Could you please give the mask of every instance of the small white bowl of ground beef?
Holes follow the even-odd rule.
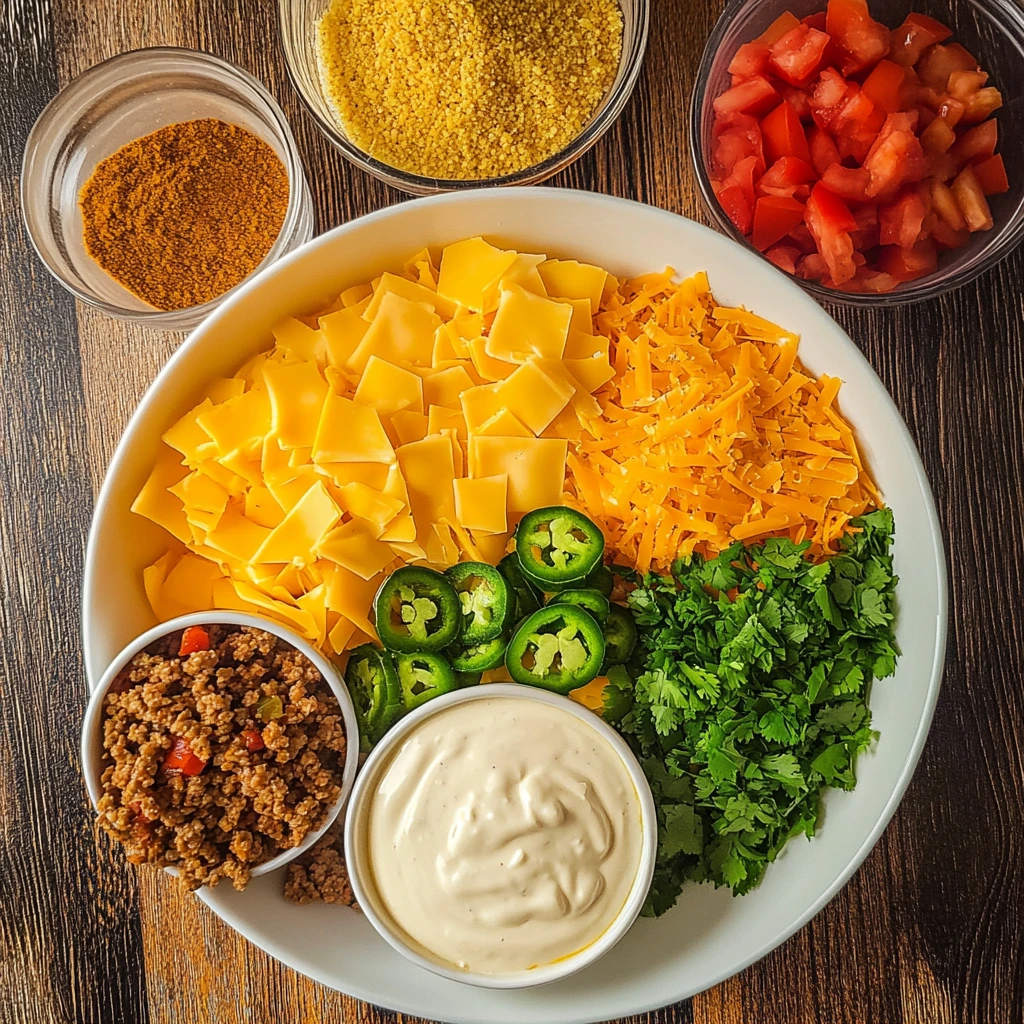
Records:
[[[236,889],[244,889],[250,878],[273,871],[309,850],[336,820],[352,789],[359,756],[359,734],[353,705],[338,670],[320,653],[285,627],[264,618],[234,612],[216,611],[191,614],[163,623],[137,638],[114,659],[90,700],[83,724],[82,749],[84,777],[102,829],[125,848],[129,861],[167,868],[189,890],[228,879]]]

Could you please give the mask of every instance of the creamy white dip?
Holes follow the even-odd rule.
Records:
[[[587,948],[607,930],[623,907],[639,869],[642,844],[641,805],[625,763],[603,736],[575,716],[551,705],[516,697],[498,697],[458,703],[424,719],[403,741],[381,773],[367,816],[366,842],[373,883],[385,913],[429,958],[475,972],[502,975],[554,962]]]

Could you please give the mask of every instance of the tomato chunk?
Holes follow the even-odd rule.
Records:
[[[771,196],[766,196],[757,199],[753,221],[752,239],[755,247],[763,251],[782,239],[795,227],[803,221],[805,205],[794,199]]]
[[[840,284],[853,277],[856,272],[853,243],[849,232],[856,229],[857,224],[843,200],[819,182],[814,187],[805,208],[807,226],[828,269],[829,275],[834,283]]]
[[[987,196],[1004,193],[1009,190],[1009,184],[1002,156],[997,154],[973,166],[973,171],[983,192]]]
[[[764,118],[761,124],[765,158],[770,165],[782,157],[790,156],[798,158],[806,163],[810,163],[810,153],[806,136],[802,123],[790,104],[784,101]]]
[[[871,18],[866,0],[828,0],[826,11],[826,31],[844,51],[841,69],[844,75],[853,74],[874,64],[888,54],[891,45],[889,30]]]
[[[795,157],[785,156],[774,162],[756,183],[756,190],[759,194],[790,198],[794,198],[802,190],[804,199],[809,193],[808,183],[814,181],[816,176],[814,169],[805,161]]]
[[[809,146],[811,158],[811,162],[819,176],[823,175],[825,171],[831,164],[840,162],[840,155],[836,146],[832,139],[816,125],[810,129],[809,140]]]
[[[988,117],[1003,105],[1002,93],[996,88],[990,86],[979,90],[966,102],[963,117],[964,123],[977,123]]]
[[[878,63],[865,80],[862,87],[863,92],[876,107],[888,113],[894,113],[902,108],[904,95],[905,71],[900,65],[884,59]]]
[[[946,89],[950,96],[961,101],[966,101],[978,92],[986,83],[989,77],[987,73],[979,70],[955,70],[949,76]]]
[[[769,248],[765,253],[766,258],[786,273],[795,274],[797,261],[802,254],[796,247],[779,244]]]
[[[950,187],[943,182],[932,180],[930,187],[930,194],[934,213],[954,231],[963,231],[966,227],[966,222],[954,195]],[[933,222],[933,231],[935,226]]]
[[[265,743],[262,734],[258,729],[245,729],[241,734],[248,752],[252,753],[264,749]]]
[[[714,106],[716,113],[723,115],[740,113],[755,116],[763,115],[777,105],[780,99],[778,92],[765,77],[758,75],[733,86],[715,99]]]
[[[762,136],[759,123],[755,118],[741,114],[735,114],[725,118],[720,118],[715,122],[712,166],[718,177],[723,178],[731,173],[736,164],[745,157],[754,156],[764,167]]]
[[[893,202],[879,206],[879,240],[881,245],[896,245],[902,248],[912,248],[918,241],[921,234],[925,218],[929,211],[919,191],[915,189],[904,190]]]
[[[192,776],[200,774],[206,766],[207,762],[197,757],[186,740],[180,737],[175,737],[172,748],[165,756],[161,766],[164,774],[182,774]]]
[[[748,78],[766,74],[770,52],[769,45],[759,40],[741,44],[728,67],[729,73],[740,79]]]
[[[976,175],[971,167],[966,167],[953,181],[951,189],[964,216],[968,230],[972,232],[990,230],[994,223],[989,206]]]
[[[869,200],[868,190],[871,180],[870,172],[863,168],[849,168],[837,162],[828,167],[821,177],[821,182],[831,191],[845,200],[859,202],[865,202]]]
[[[850,233],[857,250],[864,252],[877,246],[879,241],[879,224],[878,207],[874,204],[862,204],[853,212],[858,227]]]
[[[188,626],[183,632],[179,650],[179,656],[184,657],[198,651],[204,651],[210,649],[210,640],[209,635],[203,626]]]
[[[829,129],[847,98],[848,89],[847,82],[834,68],[825,68],[821,73],[811,93],[809,104],[814,122],[822,129]]]
[[[819,69],[831,40],[828,34],[801,23],[792,29],[774,43],[770,49],[769,69],[784,81],[794,85],[800,85],[808,81],[815,72]]]
[[[895,191],[903,184],[921,180],[928,172],[928,161],[920,142],[914,133],[917,120],[916,113],[895,113],[888,116],[878,137],[865,158],[863,166],[870,172],[871,182],[867,190],[869,197]]]
[[[937,267],[937,253],[933,244],[927,241],[919,243],[912,248],[903,248],[896,246],[882,247],[879,252],[878,263],[879,270],[890,275],[898,281],[903,282],[919,278],[933,272]]]
[[[922,84],[931,87],[940,92],[946,92],[950,75],[956,71],[976,71],[980,68],[974,57],[960,44],[952,43],[944,45],[935,44],[929,47],[922,55],[916,66],[917,73]]]
[[[956,140],[955,132],[948,122],[940,116],[935,118],[920,135],[920,139],[923,149],[929,153],[940,153],[948,151]]]
[[[996,120],[992,119],[967,130],[952,147],[951,152],[955,159],[962,163],[987,158],[993,155],[998,143],[998,125]]]
[[[791,11],[784,11],[758,38],[757,40],[770,46],[792,29],[801,23]]]
[[[891,45],[890,56],[893,61],[905,66],[911,66],[917,62],[925,48],[933,44],[942,42],[953,34],[951,29],[934,19],[920,13],[912,13],[907,16],[902,24],[891,32]]]

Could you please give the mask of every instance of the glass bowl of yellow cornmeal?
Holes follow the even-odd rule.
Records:
[[[279,0],[279,24],[289,75],[311,115],[328,139],[355,165],[404,192],[420,195],[484,186],[533,184],[548,178],[581,156],[607,132],[624,108],[639,75],[648,36],[649,0],[477,0],[472,4],[443,0]]]

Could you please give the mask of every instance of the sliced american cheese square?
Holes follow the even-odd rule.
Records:
[[[285,515],[284,509],[278,504],[271,491],[265,485],[258,485],[250,488],[246,493],[244,501],[244,511],[245,517],[261,526],[272,529],[280,524]]]
[[[383,297],[373,321],[360,343],[348,360],[347,369],[357,373],[362,373],[372,353],[398,365],[430,366],[434,334],[441,321],[430,305],[413,302],[393,292],[388,292]]]
[[[328,478],[338,487],[357,482],[375,490],[383,490],[389,478],[389,466],[381,463],[318,463],[315,467],[317,471]]]
[[[598,311],[607,278],[607,272],[599,267],[572,260],[560,260],[552,259],[540,264],[538,269],[548,294],[552,296],[573,299],[589,299],[592,311]]]
[[[213,608],[213,583],[223,575],[215,563],[186,552],[168,573],[159,590],[160,614],[164,617],[172,617],[196,611],[205,611]]]
[[[476,428],[474,433],[478,435],[533,437],[533,432],[522,423],[508,410],[503,408]]]
[[[311,640],[318,646],[322,646],[327,638],[327,624],[326,591],[324,584],[320,584],[309,589],[296,598],[296,603],[299,609],[309,614],[315,626],[314,632],[307,634],[307,638]]]
[[[498,387],[497,396],[502,406],[538,436],[548,425],[571,400],[575,390],[563,380],[553,377],[540,368],[536,361],[532,359],[518,367],[512,375]]]
[[[339,614],[335,623],[330,627],[327,638],[331,648],[336,656],[344,653],[350,640],[356,629],[355,624],[345,617]]]
[[[216,378],[208,385],[206,396],[212,403],[217,404],[239,396],[245,391],[246,381],[241,375],[231,378]]]
[[[500,381],[510,376],[517,364],[490,356],[486,351],[487,339],[481,337],[470,340],[468,344],[473,365],[479,376],[485,381],[494,382]]]
[[[459,440],[467,440],[467,429],[463,413],[457,410],[438,405],[432,405],[429,409],[427,434],[439,433],[445,430],[454,430]]]
[[[422,439],[429,433],[429,421],[427,416],[419,412],[414,412],[410,410],[403,410],[391,415],[389,422],[398,440],[401,445],[408,444]]]
[[[313,460],[318,463],[352,462],[391,463],[395,459],[394,451],[377,413],[374,409],[330,392],[323,404],[322,414],[313,442]]]
[[[542,358],[560,359],[564,351],[573,310],[566,304],[530,292],[517,284],[502,290],[496,314],[485,344],[485,353],[494,358],[523,364],[532,354]]]
[[[227,506],[230,496],[225,488],[204,474],[193,471],[167,490],[180,499],[187,513],[192,510],[221,514]]]
[[[602,356],[607,359],[609,354],[609,339],[603,336],[590,334],[589,328],[586,332],[574,331],[571,327],[563,356],[563,360],[583,359]]]
[[[563,359],[563,366],[583,387],[586,391],[592,394],[614,377],[615,372],[606,355],[597,355],[592,357],[579,359]]]
[[[489,384],[478,386],[464,391],[460,397],[460,402],[467,428],[471,432],[477,430],[481,425],[502,410],[503,406],[497,395],[499,384]]]
[[[318,480],[288,512],[283,520],[270,534],[249,560],[255,562],[285,562],[296,561],[308,563],[314,560],[313,550],[316,546],[342,516],[342,511],[327,490],[322,481]]]
[[[420,376],[371,354],[354,395],[354,401],[375,409],[382,418],[404,409],[422,414],[424,407],[424,386]]]
[[[352,519],[329,532],[317,545],[317,555],[334,562],[365,580],[371,579],[396,557],[388,544],[380,541],[377,536],[378,531],[374,525],[362,519]]]
[[[438,280],[438,293],[459,305],[476,312],[484,312],[493,307],[501,278],[516,260],[517,252],[498,249],[479,236],[451,244],[443,249]]]
[[[463,365],[460,363],[430,374],[423,379],[423,398],[425,406],[441,406],[455,410],[461,410],[460,398],[463,392],[474,387],[474,382]]]
[[[320,331],[311,328],[300,320],[293,317],[287,317],[273,326],[272,333],[278,346],[288,350],[300,360],[322,363],[325,357],[325,345]]]
[[[251,584],[241,580],[232,580],[237,597],[247,604],[254,606],[267,614],[296,628],[303,636],[310,637],[315,636],[317,632],[316,623],[308,612],[293,605],[270,596]]]
[[[387,526],[405,507],[405,502],[358,482],[354,482],[336,489],[336,495],[339,505],[353,516],[368,520],[377,528],[378,536]]]
[[[508,478],[508,510],[521,513],[545,506],[561,504],[568,442],[562,439],[472,436],[469,443],[470,475],[475,478],[506,474]]]
[[[322,558],[316,564],[323,574],[326,591],[326,603],[328,610],[337,611],[348,619],[361,631],[375,637],[375,631],[367,616],[367,612],[372,606],[373,600],[383,578],[380,574],[367,580],[342,565]]]
[[[328,389],[327,383],[314,362],[305,361],[283,365],[272,361],[265,364],[264,373],[272,411],[272,431],[283,448],[307,448],[313,445]]]
[[[456,303],[424,285],[386,271],[381,277],[370,303],[362,315],[365,320],[372,321],[376,315],[386,294],[393,293],[411,301],[429,305],[446,320],[455,314]]]
[[[547,257],[542,254],[535,254],[517,253],[515,260],[502,277],[499,284],[502,289],[514,284],[518,285],[535,294],[545,297],[547,293],[537,268]]]
[[[203,457],[196,450],[210,441],[210,436],[197,424],[198,417],[213,407],[213,403],[207,398],[181,417],[176,423],[163,434],[161,440],[167,445],[181,453],[189,464],[193,464]]]
[[[369,326],[355,309],[341,309],[321,317],[319,323],[324,342],[325,357],[328,365],[340,370],[345,368],[368,330]]]
[[[472,478],[455,478],[454,483],[454,493],[456,520],[465,528],[476,533],[492,534],[505,533],[507,529],[507,489],[508,479],[506,473],[493,476]]]
[[[177,495],[170,493],[169,489],[182,481],[190,471],[181,462],[178,454],[163,446],[150,474],[131,506],[131,511],[152,521],[183,543],[188,543],[191,537],[182,501]]]
[[[417,528],[417,541],[424,546],[431,533],[431,525],[445,517],[454,518],[454,503],[452,484],[455,474],[451,439],[444,435],[431,435],[422,440],[401,446],[396,453],[409,498],[409,502]]]
[[[255,554],[271,534],[271,530],[257,524],[229,507],[221,518],[215,529],[207,534],[206,545],[240,563],[250,563],[254,561]]]

